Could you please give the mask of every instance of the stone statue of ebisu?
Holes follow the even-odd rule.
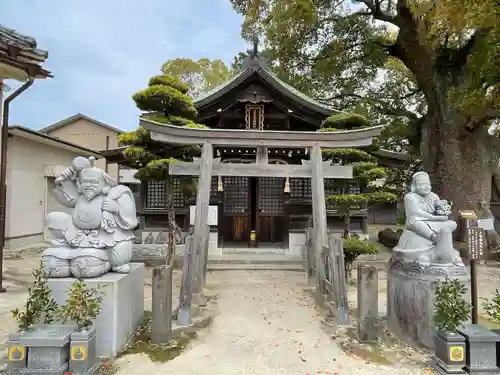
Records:
[[[73,276],[81,278],[97,277],[111,271],[127,274],[130,270],[130,264],[134,235],[133,231],[137,225],[135,201],[132,192],[128,187],[120,185],[101,169],[93,166],[94,158],[76,157],[73,161],[72,166],[65,169],[55,181],[56,187],[53,191],[54,196],[64,206],[72,210],[72,214],[65,212],[50,212],[46,218],[46,226],[53,237],[52,246],[46,249],[42,254],[42,264],[50,277],[66,277]]]
[[[467,286],[469,282],[469,275],[458,252],[453,248],[452,233],[457,227],[456,223],[448,218],[451,213],[451,204],[431,191],[431,182],[428,174],[424,172],[418,172],[413,175],[409,192],[404,196],[404,204],[406,216],[406,225],[397,245],[393,250],[387,274],[387,323],[392,332],[401,340],[433,349],[435,328],[433,318],[433,308],[435,301],[435,283],[448,279],[455,279]]]
[[[453,248],[452,233],[457,227],[456,223],[448,218],[451,213],[451,204],[431,191],[431,184],[429,176],[426,172],[417,172],[412,177],[410,192],[405,195],[404,199],[404,203],[406,218],[406,225],[395,251],[407,253],[410,258],[404,260],[417,261],[420,263],[442,263],[463,264],[458,252]]]

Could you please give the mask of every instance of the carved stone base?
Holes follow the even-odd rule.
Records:
[[[76,249],[67,247],[53,247],[47,249],[43,252],[41,257],[43,266],[50,278],[57,278],[66,277],[91,278],[100,276],[110,271],[111,267],[108,257],[108,253],[106,250],[90,248],[81,249],[79,248]]]
[[[421,264],[441,263],[445,264],[447,263],[461,265],[462,263],[459,252],[454,249],[451,234],[441,230],[438,234],[438,241],[437,245],[413,232],[409,230],[404,230],[398,242],[398,244],[393,250],[393,259],[400,261],[413,262],[415,261]]]
[[[433,308],[435,301],[435,282],[447,279],[457,279],[469,289],[470,278],[466,268],[463,264],[422,264],[416,261],[410,261],[402,260],[394,254],[390,260],[387,279],[387,320],[389,329],[403,341],[433,349],[435,329],[433,321]],[[469,292],[466,298],[470,301]]]

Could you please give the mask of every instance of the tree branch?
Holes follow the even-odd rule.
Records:
[[[496,108],[491,108],[484,111],[480,114],[476,116],[471,116],[467,121],[465,125],[467,133],[473,133],[479,126],[490,120],[499,119],[500,117],[500,109]]]
[[[471,54],[472,50],[478,43],[478,42],[486,37],[491,29],[492,28],[481,28],[476,30],[472,36],[469,39],[465,45],[458,49],[456,53],[456,63],[461,68],[466,65],[468,56]]]
[[[361,2],[365,4],[369,9],[371,11],[370,15],[374,18],[378,20],[390,23],[396,26],[399,26],[396,17],[382,10],[380,6],[382,1],[378,0],[361,0]]]
[[[408,110],[401,108],[396,107],[392,107],[382,100],[370,98],[365,97],[361,95],[352,93],[342,93],[329,98],[327,100],[341,99],[346,97],[350,97],[365,100],[372,103],[377,110],[382,113],[389,115],[406,117],[413,121],[418,121],[420,118],[414,113]]]

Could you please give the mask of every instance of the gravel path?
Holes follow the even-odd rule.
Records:
[[[166,363],[151,362],[146,355],[139,354],[127,356],[117,361],[119,368],[118,375],[130,375],[172,373],[186,375],[194,374],[221,375],[282,375],[344,374],[355,375],[376,374],[422,374],[422,370],[379,366],[346,355],[320,326],[321,318],[315,311],[312,298],[302,290],[305,286],[303,273],[280,271],[245,271],[231,272],[212,273],[207,281],[211,289],[220,293],[218,303],[219,314],[215,318],[211,327],[200,332],[198,339],[180,356]]]

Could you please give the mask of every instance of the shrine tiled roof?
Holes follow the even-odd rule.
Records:
[[[279,91],[285,96],[312,110],[327,116],[338,112],[338,111],[306,95],[285,82],[278,77],[261,58],[257,57],[245,66],[241,71],[226,82],[218,86],[194,100],[195,107],[202,107],[219,98],[242,83],[253,74],[257,74],[270,85]]]
[[[21,54],[25,53],[31,58],[40,62],[45,61],[48,56],[48,52],[44,50],[37,48],[37,44],[36,40],[32,37],[24,35],[11,28],[8,28],[0,24],[0,43],[8,45],[17,47],[21,49]]]

